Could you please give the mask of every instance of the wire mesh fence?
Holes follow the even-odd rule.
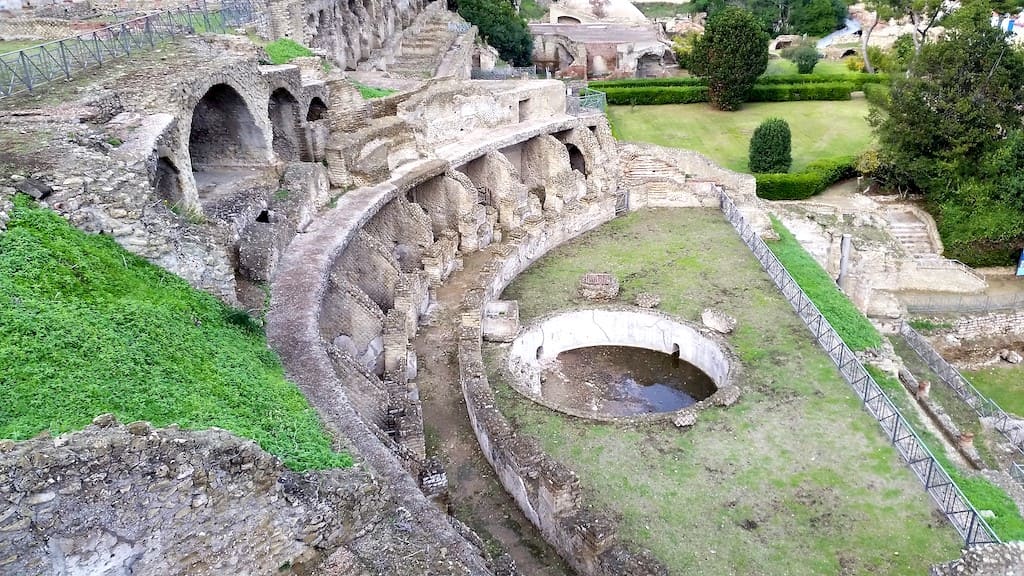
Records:
[[[607,102],[606,93],[588,88],[580,92],[579,95],[567,95],[566,106],[568,114],[576,116],[593,113],[604,113],[607,107]]]
[[[535,65],[524,67],[498,67],[488,70],[476,68],[471,69],[471,79],[484,80],[498,80],[519,79],[525,77],[532,78],[536,78],[538,75],[537,67]]]
[[[34,92],[40,87],[57,80],[69,80],[81,72],[136,53],[154,48],[166,41],[181,35],[199,33],[224,33],[254,20],[257,13],[251,0],[225,0],[216,6],[207,6],[205,1],[138,17],[92,31],[8,53],[0,54],[0,98],[24,92]]]
[[[994,428],[1000,432],[1014,447],[1014,467],[1020,470],[1011,470],[1011,475],[1024,487],[1024,469],[1020,468],[1024,460],[1024,429],[993,400],[987,397],[975,388],[956,368],[949,364],[931,344],[907,322],[903,322],[900,327],[900,333],[909,345],[939,378],[947,386],[955,392],[958,397],[981,417],[989,418]]]
[[[921,482],[938,507],[968,545],[1001,542],[998,537],[963,494],[893,403],[866,370],[853,351],[849,348],[760,237],[746,222],[739,210],[723,189],[719,188],[720,206],[727,219],[814,336],[815,341],[825,350],[844,378],[861,400],[866,411],[876,418],[880,426],[904,461]]]
[[[904,293],[900,295],[900,300],[906,307],[908,312],[922,314],[955,313],[981,313],[1016,310],[1024,306],[1024,293],[1012,292],[1003,294],[926,294]]]

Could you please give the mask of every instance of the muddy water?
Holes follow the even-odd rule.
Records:
[[[647,413],[676,411],[708,397],[716,391],[715,382],[698,368],[674,356],[646,349],[618,346],[597,346],[565,351],[547,365],[543,373],[542,395],[556,404],[584,408],[607,415],[624,416]]]
[[[464,269],[453,274],[437,291],[437,303],[430,313],[427,325],[422,327],[412,342],[418,357],[418,375],[416,379],[420,391],[428,455],[440,457],[445,465],[450,487],[449,511],[476,531],[485,541],[499,546],[510,554],[522,574],[532,576],[567,576],[573,573],[542,538],[505,491],[481,453],[469,421],[459,382],[455,336],[458,319],[458,310],[469,279],[475,278],[487,258],[487,254],[476,253],[465,256]]]

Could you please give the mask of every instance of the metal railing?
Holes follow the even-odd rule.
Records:
[[[80,72],[138,52],[151,49],[164,42],[178,36],[195,33],[222,33],[252,21],[257,13],[250,0],[223,0],[218,6],[208,7],[204,0],[198,3],[149,14],[74,36],[17,51],[0,54],[0,98],[23,92],[32,92],[40,87],[56,80],[70,80]]]
[[[1024,487],[1024,469],[1021,465],[1024,461],[1024,427],[1016,425],[1015,420],[1008,414],[993,400],[987,397],[975,388],[956,368],[949,364],[925,338],[906,322],[902,322],[900,328],[900,333],[908,344],[939,378],[947,386],[968,406],[974,410],[980,417],[986,417],[991,419],[993,427],[1007,439],[1015,449],[1012,476]]]
[[[875,417],[882,429],[904,461],[922,483],[930,496],[967,545],[1001,541],[963,494],[893,403],[866,370],[854,353],[845,343],[756,232],[749,226],[736,206],[723,189],[719,188],[720,206],[727,219],[811,332],[815,340],[825,351],[862,402],[865,410]]]
[[[984,313],[1002,311],[1012,311],[1024,307],[1024,293],[1013,292],[996,294],[966,294],[902,293],[898,295],[899,299],[906,307],[908,312],[920,314],[951,313]]]
[[[920,269],[957,269],[982,281],[988,282],[984,274],[956,259],[950,259],[935,255],[936,256],[916,257],[914,261]]]
[[[578,116],[582,114],[597,113],[604,113],[607,107],[607,98],[604,92],[591,89],[586,89],[578,95],[568,95],[566,102],[566,112],[571,115]]]
[[[471,69],[471,79],[486,80],[497,80],[518,79],[527,76],[531,78],[537,77],[537,67],[534,65],[526,67],[504,67],[487,70],[476,68]]]

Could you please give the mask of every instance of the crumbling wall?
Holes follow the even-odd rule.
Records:
[[[142,421],[123,426],[106,414],[81,432],[20,442],[0,441],[0,490],[6,511],[0,517],[0,572],[7,574],[173,575],[268,574],[311,573],[331,555],[330,566],[346,561],[348,575],[469,573],[449,567],[449,560],[432,547],[433,536],[413,522],[376,479],[356,468],[294,474],[254,443],[221,430],[187,431],[172,427],[155,430]]]

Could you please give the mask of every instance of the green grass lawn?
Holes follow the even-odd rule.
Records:
[[[297,388],[285,379],[279,359],[267,347],[260,325],[242,312],[229,309],[213,297],[191,288],[181,279],[121,249],[110,237],[82,234],[51,211],[34,207],[25,196],[19,196],[7,232],[0,234],[0,438],[26,439],[45,431],[56,434],[85,427],[96,415],[111,412],[123,422],[145,419],[160,427],[175,423],[194,430],[216,426],[254,440],[296,470],[352,465],[350,456],[333,452],[319,419]]]
[[[607,111],[619,138],[629,141],[647,142],[664,146],[696,150],[708,156],[723,166],[739,172],[747,172],[749,140],[755,128],[767,117],[779,117],[788,121],[792,134],[792,172],[800,172],[808,163],[821,158],[859,154],[868,147],[872,139],[871,129],[866,120],[868,109],[867,100],[858,99],[847,101],[814,101],[775,103],[747,103],[737,112],[721,112],[705,104],[637,106],[610,106]]]
[[[521,320],[527,324],[542,314],[579,306],[575,287],[583,272],[604,271],[616,274],[622,290],[616,304],[630,303],[641,290],[661,296],[660,310],[697,323],[702,310],[712,306],[738,319],[738,328],[727,339],[740,360],[741,400],[731,408],[703,411],[694,427],[683,432],[670,424],[622,427],[565,417],[527,401],[503,383],[500,345],[486,346],[489,373],[499,392],[498,406],[520,430],[538,439],[546,451],[578,473],[589,501],[616,515],[624,539],[652,550],[673,574],[741,575],[924,574],[930,564],[956,558],[961,543],[951,527],[933,514],[932,503],[910,471],[904,467],[872,418],[862,410],[857,399],[718,210],[645,210],[613,221],[551,252],[516,279],[502,297],[518,300]]]
[[[1013,366],[999,366],[970,371],[962,371],[963,375],[983,394],[996,402],[1005,411],[1024,418],[1024,368]]]
[[[780,75],[797,74],[798,70],[796,64],[790,60],[778,58],[769,60],[765,75]],[[846,74],[851,72],[843,61],[821,60],[814,66],[813,74]]]

